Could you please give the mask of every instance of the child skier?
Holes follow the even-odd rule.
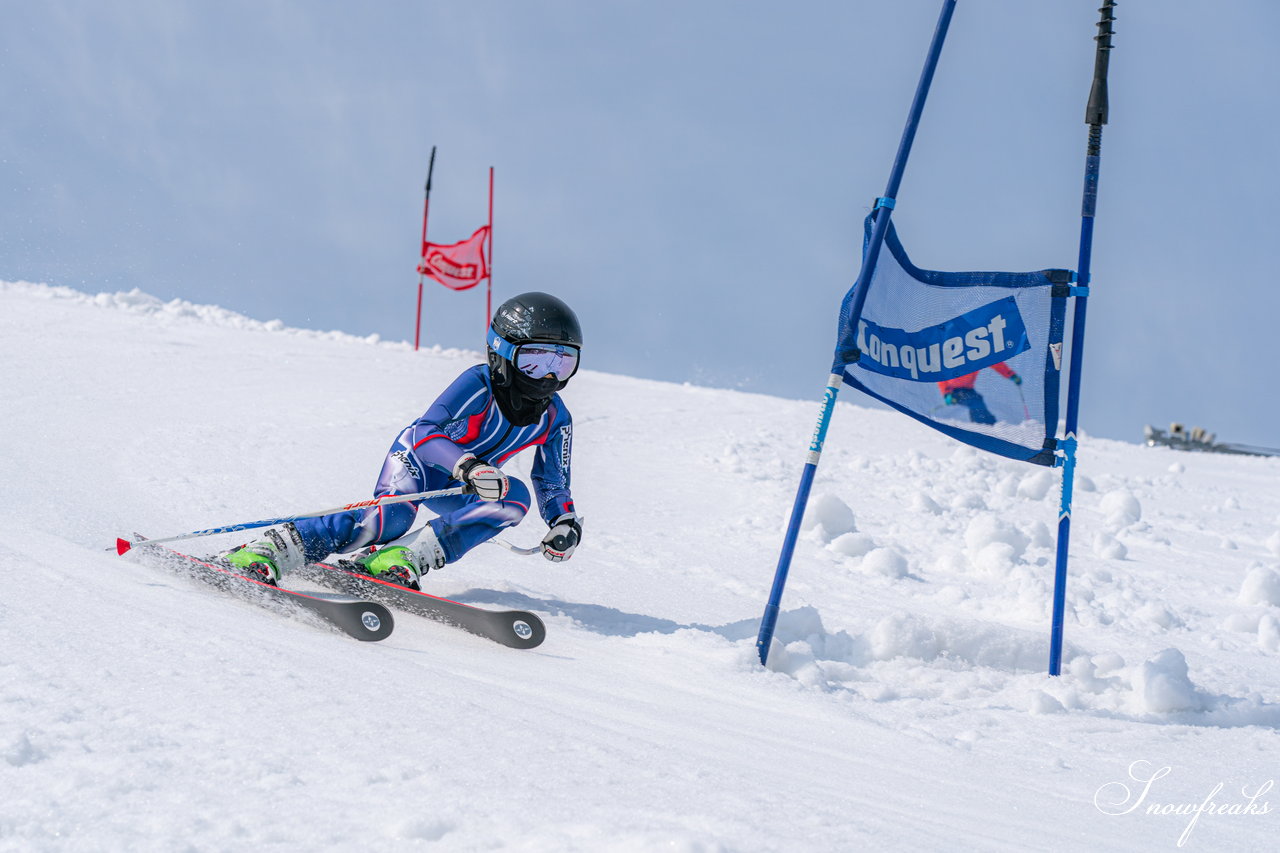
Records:
[[[544,557],[555,562],[570,559],[583,533],[570,495],[571,417],[558,394],[578,369],[582,341],[580,325],[574,312],[557,297],[532,291],[509,299],[497,309],[488,332],[487,363],[464,370],[420,418],[401,431],[389,450],[373,494],[377,497],[463,486],[465,494],[420,501],[439,516],[407,538],[420,503],[401,503],[307,519],[267,530],[263,539],[229,553],[228,560],[241,571],[273,585],[286,572],[334,553],[349,553],[374,545],[397,541],[358,559],[363,568],[378,578],[417,588],[423,575],[460,559],[469,550],[522,520],[530,507],[530,491],[520,480],[507,478],[500,466],[525,448],[537,447],[531,474],[541,515],[550,528],[540,545]]]
[[[937,383],[946,405],[962,405],[968,407],[971,422],[986,425],[994,425],[998,420],[989,410],[982,395],[977,392],[974,387],[980,371],[972,373]],[[1022,378],[1003,362],[991,365],[992,369],[1017,385],[1022,385]]]

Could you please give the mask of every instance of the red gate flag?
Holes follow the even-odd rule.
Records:
[[[450,289],[463,290],[473,287],[491,275],[485,253],[485,246],[491,227],[486,225],[479,228],[471,237],[458,243],[446,245],[424,242],[421,262],[417,268],[418,272],[429,276]]]

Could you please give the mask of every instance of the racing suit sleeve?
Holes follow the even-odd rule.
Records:
[[[479,365],[464,372],[444,391],[422,416],[405,430],[400,440],[407,445],[421,462],[451,475],[464,451],[461,446],[478,427],[483,418],[492,396],[483,378],[484,365]]]
[[[570,476],[572,445],[572,417],[557,396],[555,404],[558,408],[557,415],[551,426],[548,438],[538,449],[533,462],[531,473],[541,516],[549,525],[558,517],[575,511],[570,489]]]

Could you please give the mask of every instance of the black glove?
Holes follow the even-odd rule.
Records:
[[[1023,381],[1021,376],[1017,373],[1013,373],[1009,378],[1015,385],[1021,385]]]
[[[507,478],[501,470],[468,453],[463,455],[455,465],[452,476],[463,483],[467,491],[478,496],[484,501],[497,501],[503,499],[508,492],[509,484]]]
[[[548,532],[541,542],[541,546],[544,557],[552,562],[559,562],[569,559],[581,539],[582,527],[575,514],[567,513],[556,518],[552,523]]]

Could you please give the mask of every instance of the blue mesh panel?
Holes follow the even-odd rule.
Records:
[[[1057,425],[1064,320],[1069,272],[1057,269],[1023,273],[993,272],[941,272],[918,269],[910,262],[890,222],[860,316],[852,317],[855,289],[844,297],[833,373],[843,371],[845,383],[961,441],[1007,457],[1048,465],[1053,464],[1053,435]],[[872,221],[870,215],[865,223],[868,238]],[[1003,374],[1015,373],[1020,383]]]

